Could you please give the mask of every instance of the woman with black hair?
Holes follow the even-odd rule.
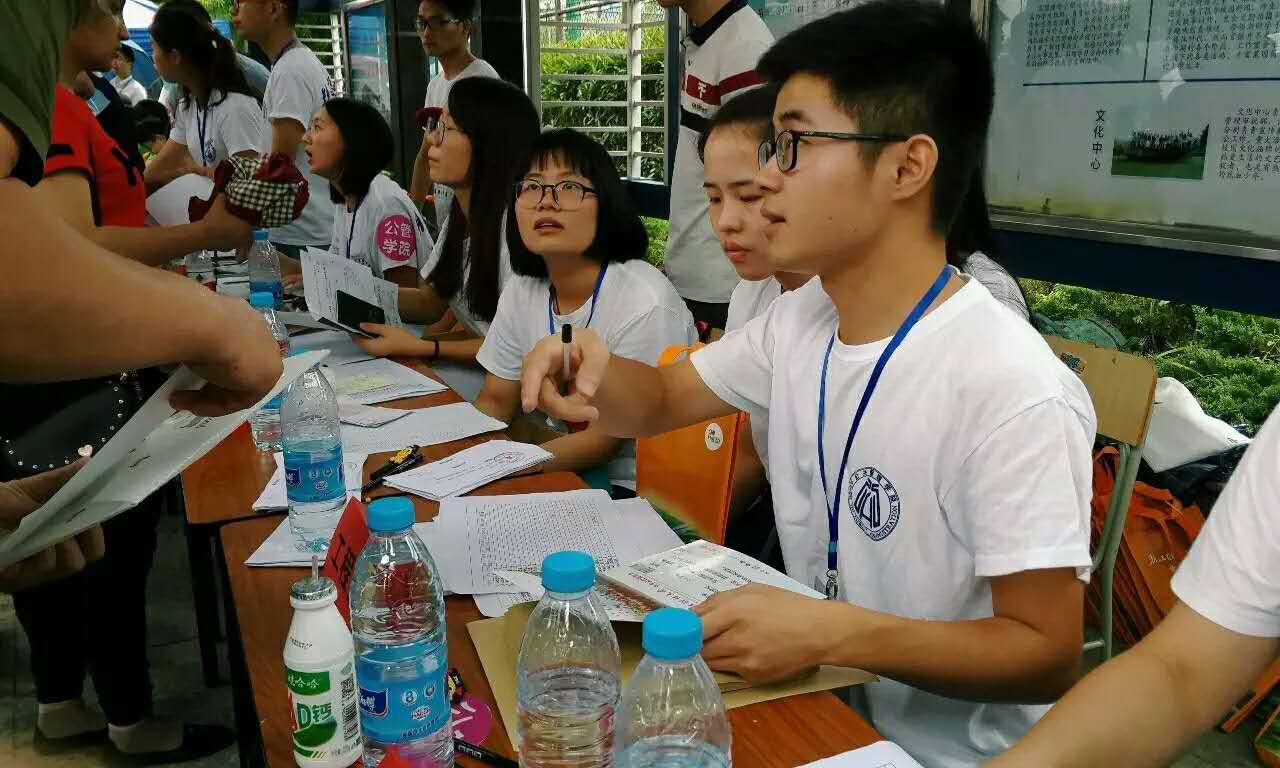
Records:
[[[539,130],[539,117],[527,95],[511,84],[491,78],[470,78],[457,82],[450,91],[448,105],[429,121],[430,145],[428,152],[431,179],[454,190],[454,201],[428,261],[421,269],[422,289],[401,289],[399,300],[400,313],[405,322],[430,323],[425,339],[393,326],[366,324],[361,327],[376,338],[355,340],[367,353],[383,357],[401,355],[418,356],[447,364],[433,366],[451,387],[470,400],[478,391],[484,375],[473,364],[497,308],[498,298],[512,274],[503,223],[515,182]]]
[[[592,139],[571,129],[556,129],[540,135],[523,170],[507,220],[507,238],[516,275],[506,286],[477,360],[488,372],[475,406],[493,417],[509,422],[519,413],[521,367],[525,355],[545,336],[560,333],[564,325],[593,330],[603,338],[612,354],[654,365],[666,347],[697,341],[691,314],[667,278],[644,259],[649,239],[606,150]],[[548,469],[587,472],[583,476],[598,487],[620,486],[635,488],[634,442],[612,437],[593,427],[578,432],[562,423],[552,425],[561,435],[543,445],[555,455]]]
[[[302,138],[313,173],[328,180],[331,197],[336,204],[330,252],[366,265],[374,274],[406,287],[417,287],[418,269],[426,263],[434,247],[434,242],[421,215],[404,190],[381,172],[391,163],[394,143],[391,131],[382,115],[372,105],[346,98],[330,99],[314,117],[309,131]]]
[[[154,191],[181,175],[196,173],[211,175],[214,167],[230,156],[255,156],[265,125],[261,107],[238,62],[234,48],[208,21],[206,12],[193,0],[171,0],[156,11],[151,26],[154,62],[161,78],[181,85],[181,94],[173,117],[170,141],[146,170],[147,190]]]

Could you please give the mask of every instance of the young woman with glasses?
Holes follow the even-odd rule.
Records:
[[[590,138],[567,128],[541,134],[515,185],[506,229],[516,276],[505,286],[495,318],[476,359],[488,373],[476,403],[479,409],[508,423],[519,413],[521,364],[525,355],[547,335],[561,335],[566,324],[576,330],[589,328],[601,336],[613,354],[653,365],[666,347],[696,341],[692,317],[667,277],[645,260],[648,238],[606,150]],[[547,469],[577,471],[594,486],[634,488],[635,470],[634,442],[611,437],[593,428],[578,430],[561,422],[549,422],[558,435],[543,446],[555,455]]]
[[[428,127],[431,179],[452,189],[455,197],[448,219],[443,223],[430,258],[422,267],[420,289],[401,288],[399,303],[401,318],[407,322],[431,324],[424,338],[391,326],[368,324],[361,328],[375,337],[356,341],[366,352],[379,356],[413,355],[427,358],[451,387],[470,400],[479,390],[484,375],[474,366],[476,355],[497,309],[499,296],[511,274],[510,258],[503,237],[505,212],[524,159],[539,131],[538,115],[525,93],[507,82],[489,78],[468,78],[457,83],[450,92],[448,104]]]

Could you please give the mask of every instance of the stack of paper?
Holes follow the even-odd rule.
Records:
[[[403,417],[409,415],[410,411],[372,406],[358,404],[345,398],[339,398],[339,415],[341,423],[366,428],[377,428]]]
[[[717,593],[734,589],[750,583],[766,584],[820,600],[823,595],[765,564],[746,555],[704,540],[700,540],[605,571],[604,578],[615,585],[661,605],[682,608],[692,608]]]
[[[287,494],[282,453],[275,453],[276,471],[267,483],[258,499],[254,503],[252,508],[256,511],[278,510],[287,509]],[[344,453],[343,462],[344,479],[349,498],[358,496],[363,484],[363,468],[368,455],[361,453]]]
[[[801,768],[922,768],[920,764],[894,743],[886,741],[880,741],[869,746],[807,764]]]
[[[348,362],[338,367],[330,367],[331,379],[336,393],[341,397],[358,404],[369,405],[404,398],[447,391],[447,386],[413,369],[386,359],[374,359],[360,362]]]
[[[512,605],[541,597],[540,574],[542,559],[555,551],[578,550],[591,554],[602,572],[678,545],[679,539],[643,499],[615,502],[602,490],[577,491],[509,496],[448,498],[442,501],[439,515],[433,523],[416,526],[438,565],[446,589],[453,593],[477,595],[477,604],[485,614],[500,615]],[[630,621],[641,621],[646,606],[601,584],[600,589],[612,619]]]
[[[313,318],[350,331],[358,330],[340,325],[339,320],[337,293],[340,291],[382,309],[387,325],[402,327],[398,309],[398,286],[373,275],[369,269],[358,262],[315,248],[308,248],[302,253],[303,287],[308,309]]]
[[[507,425],[484,414],[469,403],[457,403],[408,411],[407,415],[380,427],[366,428],[343,424],[342,435],[344,451],[364,453],[374,453],[392,451],[415,445],[433,445],[504,429]]]
[[[538,446],[502,440],[492,440],[454,454],[448,458],[388,477],[385,484],[397,489],[438,501],[447,497],[460,496],[489,483],[510,475],[517,474],[550,460],[553,454]]]

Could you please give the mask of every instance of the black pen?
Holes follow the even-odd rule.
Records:
[[[502,756],[483,748],[455,738],[454,745],[457,752],[474,759],[499,768],[519,768],[518,762]]]
[[[571,360],[572,326],[566,322],[562,327],[561,337],[562,345],[562,372],[563,380],[561,386],[561,396],[568,396],[569,392],[569,387]]]

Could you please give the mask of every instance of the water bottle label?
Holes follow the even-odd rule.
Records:
[[[338,761],[361,750],[355,676],[352,661],[347,661],[340,666],[317,672],[305,672],[286,667],[286,677],[291,699],[291,715],[294,752],[301,758],[316,761]]]
[[[287,497],[290,502],[309,503],[330,501],[343,496],[345,492],[341,451],[326,452],[291,451],[285,450],[284,459]]]
[[[251,293],[260,292],[271,293],[275,301],[275,307],[279,309],[282,305],[283,295],[282,281],[256,281],[250,280],[249,287]]]
[[[445,647],[443,643],[430,646],[420,660],[419,670],[428,670],[411,679],[379,680],[384,665],[357,657],[357,676],[361,681],[360,692],[361,727],[370,739],[391,743],[399,743],[426,737],[447,726],[451,713],[447,693]]]

